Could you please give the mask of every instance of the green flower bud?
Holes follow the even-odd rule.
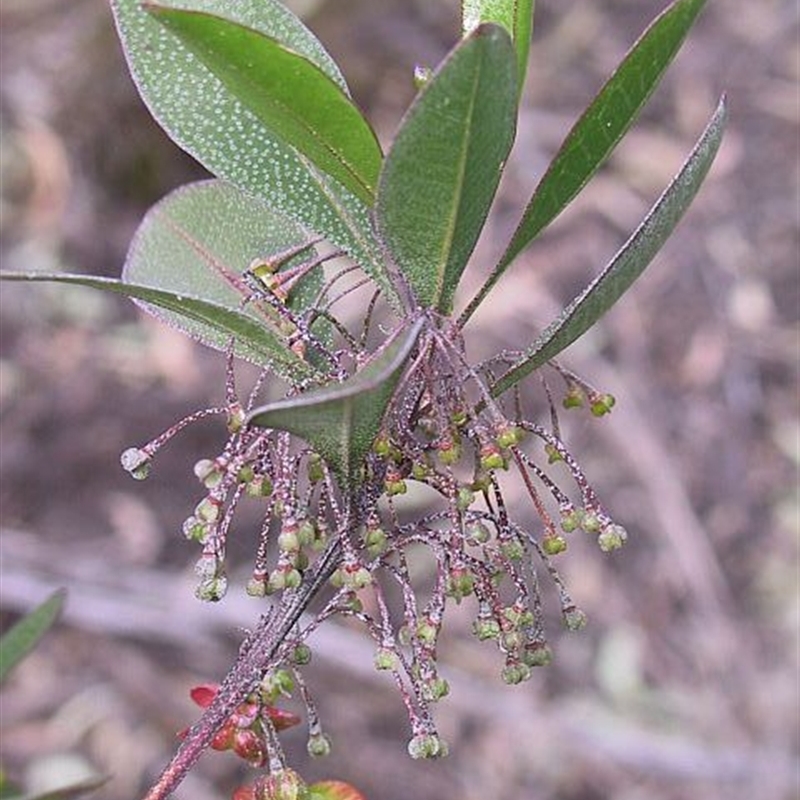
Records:
[[[472,545],[482,545],[487,543],[491,538],[491,533],[488,527],[482,521],[477,521],[468,524],[465,528],[464,533],[466,543]]]
[[[430,468],[427,464],[416,462],[412,465],[411,476],[418,481],[423,481],[430,476]]]
[[[433,734],[418,734],[409,741],[408,750],[409,755],[414,759],[424,759],[445,757],[449,751],[449,747],[446,742],[437,735]]]
[[[547,443],[544,448],[545,452],[548,457],[548,463],[553,464],[558,462],[563,461],[562,455],[554,445]]]
[[[130,474],[136,480],[143,480],[147,478],[150,472],[151,460],[151,456],[143,450],[138,448],[128,448],[120,455],[120,462],[124,470]]]
[[[259,598],[266,596],[267,590],[265,577],[263,574],[259,576],[253,575],[246,584],[246,592],[248,596]]]
[[[278,537],[278,546],[283,552],[290,553],[296,553],[300,547],[300,539],[298,533],[299,529],[297,525],[285,526],[284,527]]]
[[[350,591],[342,598],[341,607],[344,611],[349,611],[357,614],[363,612],[363,604],[356,593],[354,591]]]
[[[387,540],[386,532],[381,527],[369,528],[365,531],[364,542],[367,552],[370,557],[375,558],[382,554],[386,548]]]
[[[585,613],[581,610],[573,606],[563,610],[563,618],[566,628],[571,631],[578,631],[586,626],[588,619]]]
[[[200,522],[207,523],[212,523],[216,522],[220,514],[221,502],[214,498],[206,497],[195,507],[194,514]]]
[[[474,590],[475,580],[474,576],[465,567],[458,567],[451,570],[447,579],[446,594],[454,599],[456,603],[460,603],[462,599],[472,594]]]
[[[447,681],[440,677],[433,677],[424,683],[423,688],[423,696],[430,702],[437,702],[449,694],[450,687]]]
[[[395,670],[398,665],[398,658],[395,652],[389,648],[385,647],[381,647],[376,652],[374,658],[374,663],[376,670],[382,671],[387,670]]]
[[[429,622],[424,620],[423,620],[418,623],[416,631],[417,637],[423,644],[430,645],[434,644],[436,640],[437,630],[436,626]]]
[[[263,701],[268,704],[273,704],[279,696],[290,697],[294,691],[295,687],[295,682],[291,672],[285,669],[278,669],[265,675],[260,684],[259,689],[261,693]]]
[[[523,661],[527,666],[532,667],[546,666],[552,662],[552,649],[546,643],[538,642],[533,642],[525,646],[522,657]]]
[[[231,434],[237,433],[243,426],[245,418],[245,413],[241,406],[237,402],[229,408],[227,424],[228,430]]]
[[[205,542],[210,531],[210,526],[193,515],[185,520],[182,525],[182,531],[185,537],[191,541],[201,543]]]
[[[598,533],[601,528],[601,521],[599,516],[593,512],[586,512],[583,516],[581,524],[584,531],[588,533]]]
[[[307,743],[307,752],[313,757],[324,757],[329,755],[331,751],[331,743],[328,737],[322,733],[317,733],[310,736]]]
[[[518,650],[522,645],[524,640],[522,634],[518,631],[513,630],[502,633],[500,639],[503,649],[508,652],[512,652]]]
[[[584,514],[582,510],[569,507],[565,507],[561,512],[561,517],[560,524],[563,531],[569,534],[582,526]]]
[[[562,401],[562,404],[565,409],[579,408],[583,406],[584,402],[584,395],[582,390],[578,386],[573,384],[569,388]]]
[[[344,568],[345,576],[345,585],[352,590],[357,591],[362,589],[371,584],[372,578],[370,571],[366,567],[360,566],[354,569]]]
[[[616,401],[613,395],[606,393],[607,394],[593,395],[590,399],[590,410],[593,415],[599,417],[609,414]]]
[[[330,585],[335,589],[339,589],[343,587],[345,580],[343,568],[339,567],[332,573],[329,579]]]
[[[407,490],[406,480],[401,479],[397,480],[385,480],[385,491],[388,496],[393,496],[406,494]]]
[[[293,568],[286,572],[284,580],[285,588],[290,589],[298,589],[302,582],[302,576],[298,569]]]
[[[499,447],[493,443],[487,443],[480,448],[480,467],[484,470],[489,471],[497,469],[503,469],[507,468],[506,460],[502,454]]]
[[[496,620],[492,618],[481,618],[474,621],[473,626],[473,631],[477,638],[481,641],[498,638],[501,631],[500,626]]]
[[[518,539],[509,539],[501,543],[501,552],[506,558],[512,561],[520,561],[524,556],[525,552],[523,544]]]
[[[509,685],[515,685],[528,680],[531,676],[531,672],[530,667],[521,662],[515,662],[506,665],[501,673],[501,677],[504,682]]]
[[[311,649],[308,645],[301,643],[296,646],[292,654],[292,660],[295,665],[304,666],[310,663],[312,655]]]
[[[198,480],[207,488],[212,489],[221,482],[222,476],[222,472],[213,460],[209,459],[201,459],[196,462],[193,467],[193,471]]]
[[[245,484],[249,484],[256,478],[254,467],[247,463],[240,468],[237,474],[237,482]]]
[[[517,602],[512,605],[504,607],[502,611],[503,618],[511,628],[516,629],[529,625],[533,622],[533,616],[530,610],[519,602]]]
[[[462,427],[466,424],[468,420],[468,416],[465,410],[461,409],[458,409],[451,414],[451,422],[458,428]]]
[[[268,594],[273,594],[286,588],[286,575],[284,571],[276,568],[270,574],[267,583],[266,589]]]
[[[273,488],[272,481],[265,475],[258,475],[246,484],[245,493],[251,497],[266,497],[272,494]]]
[[[195,591],[195,595],[199,600],[209,602],[215,602],[221,600],[224,596],[227,590],[227,579],[222,573],[215,576],[204,580],[200,582]]]
[[[449,466],[456,464],[460,458],[461,454],[461,446],[459,442],[456,442],[451,439],[447,439],[439,443],[437,448],[439,461],[444,465]]]
[[[604,552],[609,552],[621,548],[627,539],[627,531],[622,526],[615,524],[609,524],[603,530],[598,537],[598,542],[600,549]]]
[[[566,540],[563,536],[550,534],[545,536],[542,541],[542,550],[549,556],[554,556],[564,552],[567,548],[567,544]]]
[[[374,442],[373,449],[376,454],[382,457],[387,457],[390,455],[392,447],[389,438],[385,435],[380,435]]]
[[[265,777],[258,778],[253,786],[253,800],[309,800],[310,796],[307,786],[298,773],[290,769],[280,769]]]
[[[497,433],[496,440],[497,444],[502,448],[509,448],[518,445],[523,439],[525,435],[525,431],[521,428],[514,426],[506,426],[501,427]]]

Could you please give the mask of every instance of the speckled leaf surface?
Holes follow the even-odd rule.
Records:
[[[366,204],[336,181],[325,175],[293,148],[271,134],[256,115],[235,98],[222,82],[175,36],[143,10],[139,0],[111,0],[116,22],[131,74],[148,109],[176,144],[188,152],[212,173],[265,200],[268,205],[346,250],[384,290],[391,303],[400,304],[387,276],[379,246],[373,237],[369,210]],[[340,73],[317,39],[284,7],[273,0],[243,0],[234,4],[221,0],[194,0],[170,5],[217,14],[270,36],[308,59],[345,90]]]
[[[383,156],[374,131],[343,89],[311,61],[257,30],[205,12],[176,10],[154,2],[146,2],[142,6],[168,29],[176,34],[223,83],[233,96],[254,113],[270,132],[302,153],[322,171],[332,176],[369,205],[372,201]]]
[[[254,409],[247,419],[247,424],[290,431],[305,440],[322,456],[344,485],[351,486],[357,482],[357,472],[379,431],[385,411],[423,324],[420,320],[394,337],[355,374],[348,380]]]
[[[243,304],[250,293],[242,281],[242,275],[254,259],[263,259],[309,241],[309,236],[300,226],[224,181],[210,180],[187,185],[175,190],[150,209],[132,240],[123,272],[123,281],[191,296],[228,308],[252,319],[283,348],[287,347],[284,339],[256,303]],[[156,316],[210,346],[224,351],[229,345],[229,332],[203,319],[157,305],[144,303],[144,307]],[[316,298],[323,282],[321,266],[302,279],[289,298],[289,307],[296,311],[304,308]],[[236,354],[255,361],[252,345],[240,336],[235,345]],[[285,269],[311,257],[315,252],[312,248],[281,267]]]

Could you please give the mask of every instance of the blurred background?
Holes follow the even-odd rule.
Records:
[[[584,194],[514,266],[475,321],[474,351],[524,346],[613,254],[678,168],[724,90],[730,95],[730,126],[716,164],[692,209],[649,272],[592,333],[565,353],[563,362],[618,399],[610,418],[571,417],[568,439],[608,507],[632,535],[628,546],[612,557],[579,547],[563,564],[567,584],[591,620],[583,633],[562,635],[551,625],[555,662],[518,688],[501,685],[499,657],[469,637],[469,609],[455,609],[443,653],[453,691],[437,716],[452,755],[440,763],[411,762],[404,751],[408,733],[402,703],[387,679],[371,670],[371,645],[356,630],[328,625],[320,633],[309,678],[335,749],[327,760],[307,762],[303,730],[288,731],[283,741],[304,777],[348,779],[372,800],[602,800],[788,800],[798,797],[798,461],[800,457],[798,199],[798,4],[790,0],[712,0],[640,122]],[[0,292],[0,615],[4,628],[58,585],[70,589],[65,617],[3,689],[1,759],[11,777],[35,782],[37,773],[90,768],[113,777],[95,796],[113,800],[138,798],[175,747],[175,733],[196,717],[187,690],[198,683],[221,678],[260,608],[235,587],[218,606],[201,605],[192,596],[194,551],[179,527],[200,497],[191,464],[217,452],[225,434],[212,423],[194,427],[164,452],[146,484],[134,484],[118,465],[119,452],[152,437],[185,413],[221,400],[225,360],[140,314],[126,302],[79,289],[2,285]],[[0,10],[0,252],[3,269],[66,270],[118,276],[131,235],[148,206],[173,187],[205,174],[150,121],[130,82],[105,0],[3,0]],[[499,254],[533,188],[566,132],[623,54],[664,3],[651,0],[539,0],[530,67],[516,147],[468,282],[474,289]],[[457,3],[447,0],[321,0],[293,4],[339,61],[355,95],[387,145],[412,95],[413,64],[436,65],[458,36]],[[243,773],[231,755],[210,754],[175,796],[200,800],[226,797]]]

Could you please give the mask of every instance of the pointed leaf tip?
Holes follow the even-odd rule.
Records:
[[[376,212],[377,229],[394,261],[406,277],[420,305],[449,313],[457,286],[483,226],[513,140],[516,117],[515,55],[507,32],[499,26],[488,24],[479,26],[451,52],[415,100],[406,115],[385,162],[379,179]]]
[[[694,199],[712,164],[721,144],[727,118],[726,99],[723,95],[707,126],[680,170],[628,240],[592,283],[568,305],[559,318],[546,329],[519,361],[493,385],[492,394],[497,397],[533,371],[555,357],[596,323],[619,299],[642,273],[662,247]]]
[[[371,447],[378,433],[385,413],[409,356],[424,325],[424,319],[419,319],[413,325],[400,331],[355,374],[344,382],[336,383],[257,408],[248,415],[244,424],[286,430],[306,440],[324,459],[345,485],[351,486],[357,482],[357,470]]]
[[[459,322],[463,326],[516,257],[566,208],[604,163],[636,119],[674,58],[707,0],[677,0],[656,18],[633,46],[570,131],[540,181],[504,254],[484,284],[462,313]]]
[[[517,76],[518,94],[521,94],[527,69],[533,23],[535,0],[462,0],[462,35],[467,36],[481,24],[489,22],[498,24],[505,28],[512,39],[517,57]]]
[[[17,666],[56,622],[62,610],[66,597],[66,589],[55,590],[45,601],[23,617],[0,637],[0,684],[4,681],[13,668]]]

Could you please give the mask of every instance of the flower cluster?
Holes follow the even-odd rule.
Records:
[[[553,562],[568,548],[569,536],[580,530],[594,537],[601,551],[614,551],[626,541],[626,531],[610,518],[560,434],[556,405],[548,383],[542,381],[550,414],[547,427],[524,416],[520,395],[497,400],[492,388],[520,355],[510,351],[477,365],[470,364],[461,331],[452,321],[429,310],[418,312],[420,332],[384,414],[382,425],[358,469],[357,489],[347,488],[316,450],[288,432],[246,424],[267,372],[244,402],[238,399],[230,356],[225,406],[195,412],[143,447],[125,451],[122,464],[136,477],[144,477],[157,450],[187,424],[215,413],[226,417],[229,439],[216,457],[199,461],[193,470],[206,492],[182,527],[186,537],[200,545],[198,598],[218,601],[227,589],[226,552],[234,512],[244,497],[260,498],[265,508],[247,592],[256,597],[275,595],[277,604],[289,602],[303,592],[312,573],[324,578],[331,590],[310,624],[287,631],[282,654],[296,654],[307,636],[325,619],[337,613],[360,620],[376,644],[375,667],[392,675],[408,711],[412,734],[408,750],[414,758],[438,757],[448,752],[434,725],[431,706],[449,692],[438,667],[437,647],[448,603],[474,603],[473,633],[478,640],[493,642],[503,656],[502,679],[512,685],[529,679],[532,668],[549,663],[551,656],[544,625],[541,572],[554,584],[566,627],[574,631],[585,625],[585,615],[572,600]],[[372,358],[365,343],[375,302],[370,303],[363,330],[355,337],[326,313],[327,332],[337,330],[337,348],[311,329],[320,312],[291,310],[286,294],[276,295],[277,278],[271,277],[271,288],[249,299],[280,310],[282,323],[298,354],[331,364],[339,382],[355,374]],[[553,362],[554,376],[565,385],[562,404],[566,409],[587,405],[595,417],[609,413],[615,401]],[[434,585],[421,592],[407,563],[409,550],[426,547],[436,566]],[[522,525],[506,498],[511,485],[523,490],[540,524]],[[231,730],[220,734],[229,743]]]

